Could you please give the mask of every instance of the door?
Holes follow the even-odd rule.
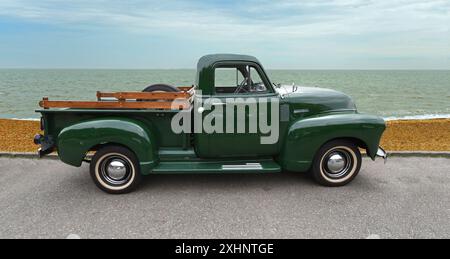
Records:
[[[195,113],[200,109],[203,126],[202,132],[196,134],[197,154],[202,157],[216,158],[223,157],[251,157],[275,155],[278,151],[279,126],[278,121],[279,109],[278,96],[268,82],[262,69],[256,64],[251,63],[229,64],[218,64],[215,69],[215,92],[209,96],[202,96]]]

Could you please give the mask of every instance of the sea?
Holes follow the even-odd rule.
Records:
[[[333,89],[344,92],[353,98],[360,112],[375,114],[383,117],[387,120],[402,119],[450,118],[450,70],[420,70],[416,71],[408,70],[267,70],[268,75],[273,83],[294,84],[302,86],[319,87]],[[0,118],[31,119],[38,119],[40,115],[34,111],[39,108],[38,103],[44,96],[54,100],[95,100],[97,91],[140,91],[150,84],[163,83],[179,86],[188,86],[195,83],[196,70],[192,69],[140,70],[108,70],[86,69],[0,69]]]

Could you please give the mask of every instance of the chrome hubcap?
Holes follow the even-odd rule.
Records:
[[[126,175],[127,171],[125,164],[121,161],[117,160],[112,160],[107,167],[107,173],[110,178],[116,181],[122,180]]]
[[[327,177],[334,179],[339,179],[347,176],[351,169],[353,165],[353,161],[350,154],[346,150],[342,149],[335,149],[329,151],[325,156],[324,161],[322,166],[323,170]]]
[[[126,159],[119,156],[111,156],[105,158],[100,165],[101,177],[109,184],[116,186],[120,186],[125,184],[129,181],[132,176],[132,171],[130,163]]]
[[[333,173],[337,173],[341,171],[345,168],[346,162],[344,157],[338,153],[331,154],[327,162],[327,166],[329,170]]]

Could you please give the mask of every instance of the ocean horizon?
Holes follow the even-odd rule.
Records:
[[[328,88],[344,92],[353,98],[360,112],[375,114],[383,117],[388,120],[397,119],[413,119],[450,118],[450,70],[411,70],[365,69],[361,70],[333,69],[271,69],[266,72],[273,83],[290,84],[294,83],[301,86],[319,87]],[[187,86],[195,83],[195,69],[157,69],[65,68],[54,69],[46,68],[1,68],[0,73],[0,118],[31,119],[38,119],[40,115],[34,112],[38,108],[38,102],[45,96],[55,100],[95,100],[95,91],[140,91],[150,84],[163,83],[179,86]]]

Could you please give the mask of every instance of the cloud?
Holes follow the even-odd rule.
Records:
[[[94,36],[104,33],[118,35],[122,38],[133,38],[135,48],[140,48],[138,42],[148,39],[161,39],[160,44],[164,45],[164,40],[170,40],[186,47],[184,51],[196,56],[206,52],[226,51],[248,53],[264,57],[268,60],[277,58],[283,62],[272,63],[280,67],[289,66],[298,66],[299,60],[305,61],[305,66],[312,64],[332,64],[338,67],[344,62],[349,62],[349,66],[360,67],[360,60],[390,60],[394,57],[403,60],[417,60],[414,66],[418,68],[421,59],[433,60],[437,67],[449,67],[447,56],[450,44],[450,1],[444,0],[288,0],[281,1],[261,0],[202,1],[198,0],[185,1],[177,0],[168,1],[142,0],[80,0],[74,1],[52,0],[0,0],[0,20],[11,20],[53,27],[68,32],[76,30],[78,35]],[[411,62],[403,61],[403,67],[409,67]],[[121,51],[113,52],[130,52],[122,47]],[[155,42],[150,49],[155,49]],[[150,51],[141,47],[142,51]],[[351,63],[352,58],[357,63]]]
[[[338,0],[330,1],[254,1],[232,1],[224,5],[214,1],[206,4],[202,1],[141,1],[137,0],[123,1],[88,1],[84,0],[71,2],[51,0],[36,1],[30,0],[1,0],[0,5],[0,15],[36,22],[76,27],[107,28],[117,28],[131,32],[156,34],[161,33],[181,33],[191,37],[203,37],[207,35],[218,37],[244,37],[253,35],[257,36],[295,38],[307,38],[331,35],[357,35],[361,34],[417,32],[438,33],[449,32],[450,16],[450,2],[445,0],[413,1],[396,0],[392,1]]]

